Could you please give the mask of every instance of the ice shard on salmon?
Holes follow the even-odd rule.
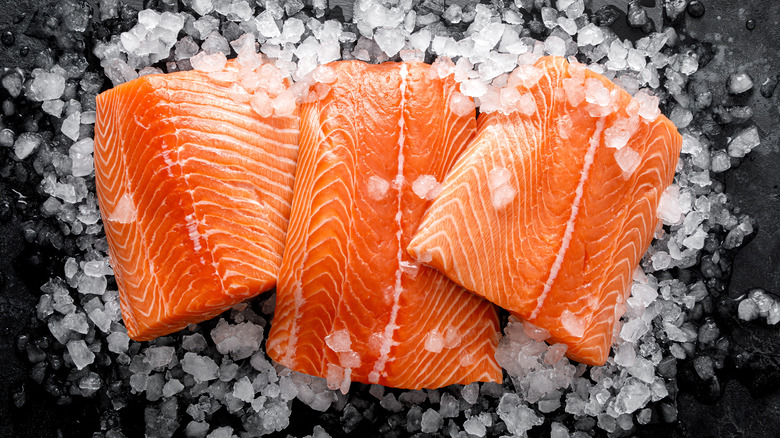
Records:
[[[443,183],[442,191],[427,212],[408,248],[412,256],[439,270],[458,283],[550,333],[551,341],[568,344],[568,357],[589,364],[602,365],[609,355],[615,323],[623,313],[633,272],[652,239],[657,222],[656,211],[662,192],[672,183],[682,140],[674,125],[658,111],[657,99],[640,91],[634,98],[603,76],[558,57],[544,57],[532,65],[519,66],[510,76],[507,83],[516,103],[480,117],[480,132]]]
[[[502,381],[502,372],[494,357],[499,328],[495,306],[453,283],[437,271],[417,264],[406,252],[407,245],[431,199],[437,195],[444,176],[476,132],[475,110],[469,99],[457,92],[453,78],[441,79],[433,68],[423,63],[387,63],[375,66],[351,60],[320,67],[313,76],[321,81],[314,88],[319,99],[301,106],[300,156],[288,236],[277,288],[277,303],[267,346],[270,357],[291,369],[328,379],[329,386],[347,391],[351,380],[403,388],[430,388],[477,381]]]
[[[137,340],[152,339],[215,316],[235,304],[275,287],[289,217],[300,121],[296,113],[259,115],[252,108],[252,94],[238,84],[239,65],[232,62],[225,70],[207,74],[195,71],[144,76],[98,95],[95,143],[95,164],[97,192],[120,297],[123,316],[130,337]],[[268,100],[268,91],[254,88],[256,92]],[[278,76],[277,85],[270,93],[277,93],[282,76]],[[266,88],[275,81],[265,81]]]

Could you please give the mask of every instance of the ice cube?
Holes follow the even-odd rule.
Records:
[[[620,413],[632,413],[644,407],[650,399],[651,393],[648,386],[637,380],[631,379],[628,384],[624,385],[616,397],[615,404],[615,409]]]
[[[22,160],[29,156],[42,142],[42,138],[39,133],[26,132],[19,135],[14,143],[14,153],[18,159]]]
[[[741,94],[746,92],[753,88],[753,82],[750,76],[747,73],[741,72],[732,75],[729,79],[729,92],[733,94]]]
[[[58,99],[61,97],[65,89],[65,77],[55,73],[51,73],[36,69],[34,72],[34,78],[27,93],[27,97],[31,100],[36,101],[44,101]]]
[[[466,96],[473,97],[480,97],[484,95],[488,90],[488,86],[483,82],[477,79],[470,79],[463,81],[460,85],[460,92]]]
[[[80,111],[76,111],[67,117],[63,122],[61,128],[62,133],[72,140],[74,141],[78,140],[79,135],[81,114]]]
[[[738,317],[744,321],[751,321],[756,319],[759,315],[759,309],[757,304],[754,299],[746,298],[739,303],[738,308]]]
[[[473,405],[477,402],[479,394],[479,383],[475,382],[464,386],[461,391],[461,395],[466,402]]]
[[[624,147],[615,151],[615,160],[623,172],[624,179],[628,179],[636,170],[640,163],[640,154],[629,147]]]
[[[631,343],[635,343],[645,334],[650,330],[650,328],[647,323],[647,322],[641,319],[633,319],[624,324],[621,329],[620,333],[620,337],[624,340]]]
[[[343,329],[332,332],[325,337],[325,341],[329,348],[335,352],[339,353],[351,351],[351,341],[349,333],[346,329]]]
[[[667,187],[661,196],[659,202],[657,212],[658,217],[666,224],[675,225],[682,223],[683,219],[683,214],[682,207],[680,203],[680,193],[678,185],[672,185]]]
[[[545,329],[532,324],[526,321],[522,323],[523,333],[529,338],[537,342],[542,342],[546,340],[550,337],[549,331]]]
[[[249,377],[245,376],[234,384],[232,393],[234,397],[238,399],[247,403],[251,402],[254,398],[255,394],[255,390],[253,387]]]
[[[475,110],[475,106],[473,100],[468,97],[460,92],[454,91],[451,95],[449,101],[449,107],[452,112],[457,115],[461,117],[465,117],[473,114]]]
[[[632,97],[639,103],[639,109],[638,114],[643,118],[649,122],[655,121],[661,113],[658,105],[659,100],[658,97],[649,95],[643,91],[639,91]]]
[[[296,99],[294,94],[290,90],[285,90],[276,97],[273,101],[273,109],[275,114],[281,116],[289,115],[293,113],[296,107]]]
[[[222,52],[218,52],[211,54],[207,54],[204,50],[191,58],[190,62],[193,68],[196,70],[208,73],[219,72],[224,70],[227,60],[226,56]]]
[[[515,197],[516,191],[511,182],[512,173],[507,168],[497,167],[492,169],[488,175],[488,187],[491,193],[491,200],[494,208],[501,209],[511,202]]]
[[[444,346],[444,339],[441,334],[436,329],[429,331],[426,337],[424,346],[425,350],[435,353],[440,353]]]
[[[266,10],[259,14],[255,19],[255,23],[258,30],[263,37],[268,38],[273,38],[281,36],[281,32],[274,18],[269,10]]]
[[[563,78],[562,83],[565,95],[568,102],[571,106],[575,107],[581,104],[586,98],[586,89],[584,83],[580,80],[576,78]]]
[[[422,433],[434,433],[438,431],[443,425],[443,420],[438,412],[430,408],[422,414],[420,421],[420,425]]]
[[[180,380],[174,378],[165,383],[162,389],[162,395],[165,397],[171,397],[179,393],[184,389],[184,385],[182,384]]]
[[[211,332],[211,336],[215,343],[218,351],[223,354],[229,354],[235,360],[244,359],[254,354],[260,347],[263,336],[263,327],[248,321],[233,325],[227,323],[224,319],[220,319],[216,326]]]
[[[398,28],[387,28],[383,27],[376,30],[374,34],[374,40],[381,50],[389,57],[395,56],[404,46],[406,39],[403,33]]]
[[[218,367],[214,360],[206,356],[201,356],[195,353],[187,352],[181,361],[182,368],[184,372],[192,375],[196,383],[209,382],[207,381],[215,380],[218,376]]]
[[[481,423],[477,417],[471,417],[465,421],[463,425],[465,432],[471,435],[479,437],[484,437],[487,431],[485,425]]]
[[[552,35],[545,40],[545,51],[550,55],[563,57],[566,53],[566,42],[558,36]],[[574,25],[574,29],[576,30],[576,25]]]
[[[544,71],[540,68],[530,65],[519,65],[510,75],[507,82],[507,86],[512,87],[523,86],[521,87],[530,88],[536,85],[540,79],[544,76]]]
[[[585,82],[585,100],[589,103],[604,107],[610,104],[611,100],[609,91],[599,79],[593,78],[588,78]]]
[[[577,40],[578,46],[582,47],[587,45],[598,46],[604,39],[603,30],[591,22],[583,27],[578,30],[577,35]]]
[[[422,29],[410,35],[409,42],[412,48],[424,52],[428,49],[431,41],[431,32],[427,29]]]
[[[509,433],[520,436],[524,436],[530,429],[543,423],[543,419],[536,414],[533,410],[526,406],[518,394],[514,393],[507,393],[502,396],[497,410],[499,417],[503,420],[507,427]]]
[[[729,156],[740,158],[744,156],[760,144],[759,134],[756,126],[752,126],[741,131],[734,137],[731,140],[728,144],[727,148]]]
[[[555,364],[563,358],[567,350],[568,346],[562,343],[556,343],[550,346],[550,347],[544,355],[544,362],[551,365]]]
[[[567,309],[562,312],[560,318],[560,322],[562,326],[570,335],[578,338],[583,336],[586,328],[586,322],[580,317]]]
[[[82,369],[94,362],[95,355],[89,348],[84,340],[72,340],[67,343],[67,349],[72,361],[78,370]]]
[[[431,200],[435,199],[440,193],[442,189],[441,184],[437,181],[435,176],[431,175],[421,175],[412,183],[412,188],[415,194],[422,199]]]
[[[125,332],[113,332],[108,335],[107,339],[108,343],[108,350],[118,354],[127,352],[130,340],[128,336]]]

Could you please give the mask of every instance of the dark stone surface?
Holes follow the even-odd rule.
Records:
[[[754,117],[743,126],[754,124],[758,127],[762,144],[736,169],[731,170],[725,174],[726,191],[731,195],[734,203],[744,212],[755,218],[758,224],[758,231],[754,239],[743,247],[736,256],[729,291],[733,298],[753,287],[761,287],[775,293],[780,293],[780,130],[777,125],[780,118],[780,93],[774,93],[769,99],[761,95],[760,86],[768,79],[776,78],[780,72],[780,36],[777,26],[780,15],[780,3],[757,0],[745,1],[706,1],[707,12],[701,19],[687,19],[685,30],[696,39],[712,43],[716,52],[714,59],[697,77],[709,83],[713,96],[713,103],[748,105],[753,109]],[[755,85],[746,96],[728,96],[727,81],[730,75],[739,72],[749,73]],[[751,19],[756,20],[756,26],[752,31],[747,29],[746,22]],[[730,132],[724,132],[721,141],[725,142]]]

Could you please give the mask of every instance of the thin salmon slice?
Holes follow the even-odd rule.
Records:
[[[193,71],[144,76],[98,95],[94,154],[97,192],[119,291],[123,316],[131,339],[149,340],[215,316],[235,304],[274,287],[281,262],[291,202],[299,132],[299,115],[259,117],[250,107],[247,99],[236,99],[235,88],[223,80],[229,71],[210,75]]]
[[[652,239],[657,222],[656,211],[660,196],[673,180],[682,140],[674,125],[660,113],[653,98],[640,92],[634,98],[603,76],[561,58],[545,56],[533,66],[520,66],[509,78],[510,91],[501,91],[515,102],[513,112],[501,111],[480,115],[480,131],[467,152],[463,154],[445,180],[441,194],[432,204],[408,248],[410,255],[439,270],[459,284],[551,334],[550,342],[566,343],[569,357],[586,364],[603,365],[609,353],[615,323],[623,313],[633,272]]]
[[[300,157],[286,249],[279,276],[275,314],[267,343],[269,357],[294,370],[328,379],[329,386],[347,391],[351,380],[402,388],[432,388],[457,383],[502,380],[502,372],[494,358],[499,328],[495,306],[460,287],[435,270],[419,265],[404,250],[445,174],[476,133],[474,109],[464,116],[453,113],[448,104],[453,95],[464,100],[452,79],[442,80],[423,63],[389,63],[373,65],[347,60],[328,66],[331,85],[321,83],[314,86],[320,98],[301,107]]]

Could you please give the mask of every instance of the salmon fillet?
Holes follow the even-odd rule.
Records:
[[[443,81],[424,63],[387,63],[376,66],[354,61],[331,63],[335,81],[330,86],[316,85],[321,99],[302,105],[300,158],[286,249],[279,276],[275,314],[267,343],[269,357],[294,370],[328,379],[329,386],[347,391],[351,380],[402,388],[429,388],[476,381],[502,381],[502,372],[494,357],[499,327],[495,307],[452,282],[436,270],[419,265],[404,251],[440,181],[476,133],[474,110],[465,115],[455,115],[447,105],[457,86],[451,77]]]
[[[682,140],[674,125],[660,113],[648,95],[631,96],[603,76],[556,57],[544,57],[533,66],[521,66],[509,77],[509,85],[517,89],[515,112],[481,114],[479,133],[467,152],[463,154],[445,180],[441,194],[430,207],[408,248],[410,255],[443,272],[452,280],[529,322],[550,332],[550,341],[568,344],[568,357],[587,364],[603,365],[609,353],[615,323],[623,313],[633,272],[652,239],[657,222],[656,211],[661,194],[673,180]]]
[[[235,304],[274,287],[281,260],[290,209],[299,130],[299,115],[260,117],[250,109],[250,103],[236,101],[230,84],[206,74],[193,71],[145,76],[98,95],[94,154],[97,192],[119,292],[124,320],[130,337],[136,340],[149,340],[215,316]]]

